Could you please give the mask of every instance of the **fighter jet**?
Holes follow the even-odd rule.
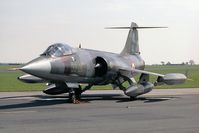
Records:
[[[69,100],[73,103],[79,103],[81,98],[81,94],[87,90],[91,89],[92,86],[99,85],[106,85],[111,84],[114,89],[118,88],[123,91],[125,95],[129,96],[131,99],[135,99],[138,96],[150,92],[155,86],[164,84],[171,85],[184,83],[186,81],[186,77],[184,74],[176,73],[170,73],[165,75],[146,71],[144,71],[145,63],[143,59],[141,58],[138,41],[138,29],[155,28],[165,28],[163,27],[139,27],[136,23],[132,22],[130,27],[109,27],[109,29],[129,29],[128,37],[127,38],[126,43],[123,49],[119,54],[107,52],[81,48],[74,48],[66,44],[58,43],[51,45],[37,58],[29,62],[19,69],[28,74],[18,77],[19,80],[28,83],[36,83],[47,82],[47,88],[43,92],[50,95],[56,95],[65,93],[69,93]],[[149,77],[150,75],[154,75],[158,77],[154,83],[150,82]],[[138,82],[133,78],[139,74],[140,76]]]

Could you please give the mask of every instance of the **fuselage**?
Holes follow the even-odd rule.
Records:
[[[66,55],[60,56],[51,56],[43,54],[39,57],[33,60],[28,63],[22,68],[25,72],[43,79],[55,82],[81,83],[104,84],[108,84],[112,82],[113,79],[117,77],[119,73],[118,72],[119,69],[129,69],[133,68],[138,69],[144,69],[144,62],[140,55],[130,55],[122,56],[118,54],[107,52],[94,50],[78,48],[72,48],[72,52]],[[136,74],[132,72],[133,73],[128,73],[126,74],[128,77],[132,77]]]

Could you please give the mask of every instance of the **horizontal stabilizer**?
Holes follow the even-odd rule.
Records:
[[[146,29],[159,28],[169,28],[167,27],[107,27],[104,29]]]

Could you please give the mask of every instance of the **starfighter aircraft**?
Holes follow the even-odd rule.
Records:
[[[69,100],[73,103],[79,103],[82,93],[96,85],[104,85],[111,84],[114,89],[118,88],[124,92],[124,94],[128,96],[133,99],[140,95],[150,92],[155,86],[164,84],[169,85],[180,84],[186,82],[186,75],[178,73],[161,74],[150,72],[144,70],[145,66],[145,61],[141,58],[140,53],[138,41],[138,29],[155,28],[166,28],[164,27],[139,27],[136,23],[132,22],[130,27],[110,27],[107,29],[129,29],[128,37],[127,38],[126,43],[123,49],[119,54],[107,52],[88,49],[80,48],[74,48],[66,44],[58,43],[51,45],[37,58],[29,62],[20,68],[19,69],[28,74],[18,77],[19,80],[28,83],[36,83],[47,82],[47,88],[43,92],[50,95],[56,95],[65,93],[69,93]],[[154,83],[150,82],[149,77],[150,75],[154,75],[158,77]],[[133,78],[138,74],[140,75],[138,82]]]

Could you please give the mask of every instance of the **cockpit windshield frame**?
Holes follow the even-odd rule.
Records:
[[[68,46],[70,45],[60,43],[56,43],[56,44],[51,45],[44,51],[45,52],[41,54],[41,56],[45,56],[58,57],[69,55],[71,55],[73,52],[72,47]]]

